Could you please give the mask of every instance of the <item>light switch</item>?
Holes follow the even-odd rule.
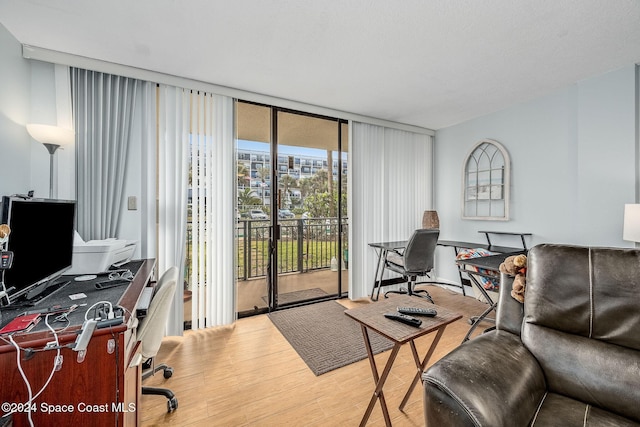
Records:
[[[137,198],[134,196],[129,196],[128,199],[128,210],[137,210]]]

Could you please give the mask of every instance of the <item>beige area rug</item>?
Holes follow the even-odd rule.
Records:
[[[270,319],[315,374],[319,375],[366,358],[367,357],[360,325],[344,314],[345,307],[333,300],[274,312],[269,314]],[[463,319],[451,326],[462,338],[469,327],[468,318],[481,314],[488,306],[472,297],[465,297],[461,294],[438,286],[419,286],[420,289],[427,289],[437,305],[449,308],[463,315]],[[392,348],[392,342],[372,331],[369,335],[375,354]],[[490,323],[484,322],[474,335],[480,334]]]
[[[333,300],[319,303],[273,312],[268,315],[271,320],[316,376],[320,375],[363,359],[367,356],[360,324],[343,314],[346,308]],[[375,354],[392,348],[392,342],[375,333],[370,333],[370,340]]]

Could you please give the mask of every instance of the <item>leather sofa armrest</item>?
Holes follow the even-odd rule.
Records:
[[[496,329],[506,331],[520,336],[523,319],[524,315],[523,304],[514,299],[511,295],[512,285],[513,287],[514,277],[501,272],[500,279],[500,289],[496,319]]]
[[[428,427],[445,426],[483,426],[492,427],[525,425],[529,424],[546,390],[545,380],[541,368],[533,356],[522,344],[518,336],[504,331],[495,330],[482,335],[460,346],[441,359],[423,373],[425,422]]]

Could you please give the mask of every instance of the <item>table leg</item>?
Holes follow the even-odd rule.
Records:
[[[463,343],[469,340],[470,336],[475,329],[481,321],[483,321],[485,318],[489,313],[497,308],[497,303],[493,303],[482,314],[474,319],[472,324],[469,330],[463,339]]]
[[[418,382],[437,345],[444,332],[446,325],[442,326],[444,327],[439,328],[423,360],[421,362],[414,341],[414,340],[409,341],[414,361],[416,365],[417,371],[399,407],[402,412]]]
[[[383,263],[383,259],[386,258],[386,250],[380,249],[378,256],[378,260],[375,274],[374,279],[374,283],[371,295],[371,301],[377,301],[379,297],[381,286],[382,288],[382,277],[384,273],[384,268],[381,268]],[[378,290],[377,295],[375,295],[376,289]]]
[[[386,403],[382,389],[401,346],[399,343],[395,343],[393,348],[381,375],[379,375],[368,334],[367,329],[364,325],[361,325],[363,335],[373,376],[376,386],[367,408],[360,423],[360,427],[364,427],[368,420],[375,405],[376,400],[380,400],[381,407],[385,421],[385,425],[389,427],[391,426],[391,422]]]
[[[465,271],[467,272],[470,279],[484,298],[485,298],[489,305],[493,305],[494,303],[492,299],[484,287],[480,282],[475,276],[473,271]]]
[[[494,302],[477,278],[472,274],[474,272],[468,271],[468,275],[471,281],[476,287],[486,300],[490,306],[479,316],[471,319],[472,321],[471,327],[463,339],[463,343],[469,340],[470,336],[480,322],[484,320],[491,312],[497,308],[497,303]]]

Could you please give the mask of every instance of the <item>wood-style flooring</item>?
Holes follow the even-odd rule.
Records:
[[[143,426],[352,426],[359,424],[373,391],[374,385],[370,365],[367,359],[316,377],[271,322],[265,314],[239,320],[232,326],[196,331],[187,331],[183,337],[169,337],[164,340],[156,361],[166,363],[174,368],[174,376],[166,381],[161,373],[145,381],[145,385],[167,387],[174,391],[179,401],[179,408],[171,413],[166,413],[166,398],[159,396],[143,396],[139,410]],[[402,347],[383,390],[394,426],[424,426],[421,386],[416,387],[403,413],[397,408],[416,370],[409,346]],[[469,328],[468,317],[480,314],[488,306],[474,298],[435,286],[426,286],[436,303],[455,310],[464,315],[462,319],[448,326],[438,346],[430,364],[459,345]],[[376,405],[367,426],[383,426],[384,422],[379,404]],[[422,358],[435,334],[429,334],[415,341]],[[374,303],[364,299],[360,301],[338,300],[348,308]],[[378,369],[382,370],[390,351],[375,356]],[[492,326],[488,321],[480,329]]]

